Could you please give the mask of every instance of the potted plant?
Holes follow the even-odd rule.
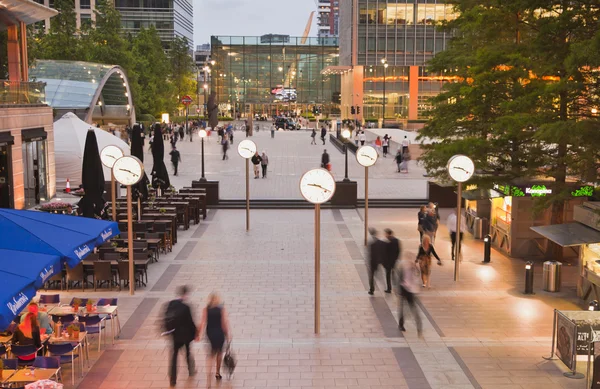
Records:
[[[94,301],[92,299],[88,299],[86,303],[86,310],[89,312],[93,311],[93,307]]]
[[[116,248],[118,247],[118,243],[116,242],[111,242],[111,247]]]
[[[77,298],[73,299],[73,309],[76,313],[79,309],[79,306],[80,308],[82,302],[81,299]]]
[[[159,211],[159,213],[163,214],[166,213],[166,209],[164,208],[160,208]]]
[[[70,337],[77,339],[79,338],[80,330],[79,326],[72,324],[68,326],[67,331]]]

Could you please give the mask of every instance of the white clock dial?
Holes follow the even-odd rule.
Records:
[[[115,162],[120,158],[124,156],[123,152],[118,146],[112,145],[108,145],[102,149],[100,154],[101,160],[103,165],[109,168],[112,168]]]
[[[144,167],[142,162],[138,158],[131,156],[124,156],[115,162],[112,169],[115,179],[120,183],[127,186],[134,185],[139,182],[142,178],[144,173]]]
[[[356,152],[356,158],[359,164],[365,167],[369,167],[375,164],[378,158],[378,154],[375,148],[371,146],[367,145],[359,148]]]
[[[474,163],[469,157],[462,155],[454,155],[448,162],[447,169],[448,167],[448,172],[452,179],[458,182],[465,182],[471,178],[474,173],[475,169]]]
[[[321,204],[330,200],[335,192],[336,185],[335,180],[331,173],[324,169],[314,169],[307,172],[301,177],[300,184],[300,189],[303,196],[309,202],[316,204]]]
[[[253,141],[249,140],[245,139],[247,140],[242,140],[238,145],[238,152],[240,156],[247,159],[253,157],[251,156],[255,155],[257,149],[256,145]]]

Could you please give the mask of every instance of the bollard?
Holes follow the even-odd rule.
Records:
[[[534,271],[533,262],[529,261],[527,261],[525,267],[525,289],[524,294],[533,294],[533,281]]]
[[[491,262],[491,237],[489,234],[484,237],[484,258],[483,263],[487,263],[486,264]]]
[[[596,300],[594,300],[589,303],[588,311],[600,311],[600,305],[598,301]]]

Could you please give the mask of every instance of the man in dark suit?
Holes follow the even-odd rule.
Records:
[[[165,316],[165,321],[167,332],[170,332],[173,340],[173,346],[170,370],[170,383],[171,387],[175,387],[177,378],[177,360],[180,349],[185,346],[188,369],[190,377],[196,375],[195,363],[190,351],[191,343],[194,339],[198,340],[198,331],[193,319],[192,313],[190,307],[186,303],[188,292],[188,286],[181,286],[178,290],[178,294],[179,298],[169,302]]]
[[[383,264],[386,272],[386,277],[387,289],[384,291],[387,293],[391,293],[391,274],[400,255],[400,241],[393,235],[393,231],[388,228],[384,230],[387,240],[386,247],[385,260]]]
[[[369,246],[369,261],[368,265],[369,269],[369,294],[372,295],[374,294],[374,276],[380,264],[384,263],[386,252],[386,243],[381,240],[377,238],[377,232],[375,228],[370,228],[369,232],[372,238],[371,242]]]

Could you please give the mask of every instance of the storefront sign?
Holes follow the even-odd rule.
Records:
[[[476,184],[470,184],[466,186],[465,190],[468,191],[472,190],[476,190],[478,189],[478,185]]]
[[[594,351],[593,353],[594,357],[591,381],[591,389],[600,389],[600,347],[594,347]],[[595,338],[598,339],[598,333],[596,330]]]
[[[578,327],[577,339],[576,346],[577,355],[587,355],[589,346],[592,339],[592,329],[595,331],[600,330],[600,326],[597,325],[590,328],[590,325],[581,323]]]
[[[525,193],[530,195],[533,197],[540,197],[545,196],[549,194],[552,194],[552,189],[548,189],[545,185],[533,185],[533,186],[525,188]]]
[[[592,186],[583,186],[571,192],[572,197],[589,197],[593,196],[594,192],[594,187]]]
[[[505,185],[494,184],[493,188],[506,196],[520,197],[524,197],[525,193],[520,188],[515,186]]]
[[[556,345],[556,353],[559,358],[565,365],[568,369],[573,370],[574,361],[575,359],[573,354],[574,346],[574,341],[573,336],[577,326],[568,318],[561,313],[557,313],[557,322]]]

